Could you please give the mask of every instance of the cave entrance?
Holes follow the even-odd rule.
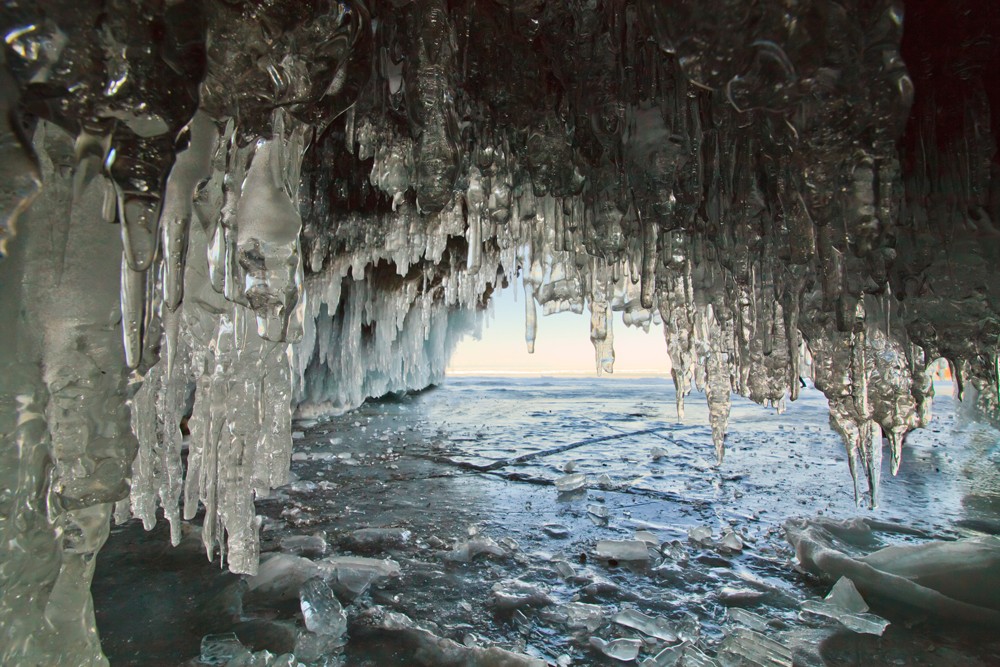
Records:
[[[880,510],[859,509],[854,503],[842,440],[830,427],[826,399],[810,384],[782,415],[734,395],[725,462],[717,466],[705,393],[692,389],[684,419],[679,421],[661,330],[625,332],[616,318],[616,373],[596,376],[586,316],[563,314],[539,319],[534,357],[523,351],[524,301],[500,292],[481,339],[460,345],[446,379],[428,390],[371,399],[355,410],[320,419],[299,419],[294,426],[293,481],[256,505],[261,519],[262,572],[249,580],[221,573],[200,552],[195,524],[176,550],[165,546],[165,535],[144,535],[136,524],[117,528],[102,556],[94,592],[104,649],[116,664],[170,664],[197,654],[204,658],[236,646],[300,656],[333,654],[350,665],[611,665],[637,654],[639,660],[682,653],[688,661],[725,655],[739,640],[768,655],[773,664],[830,664],[849,654],[866,658],[837,664],[882,664],[901,655],[913,657],[928,641],[976,661],[997,647],[981,636],[926,635],[926,629],[892,622],[880,637],[852,632],[828,617],[803,612],[799,602],[823,595],[828,589],[798,572],[782,529],[787,520],[817,513],[832,520],[862,518],[920,527],[921,534],[903,531],[873,536],[883,544],[990,530],[1000,499],[990,473],[967,474],[989,449],[992,428],[956,426],[948,382],[938,379],[935,423],[911,435],[900,477],[885,484]],[[141,572],[144,591],[155,593],[156,604],[139,608],[130,589]],[[316,608],[333,635],[316,635],[303,625]],[[150,635],[137,662],[136,637]],[[146,618],[170,613],[170,624]],[[317,592],[316,576],[328,587]]]
[[[471,376],[476,375],[517,377],[548,376],[579,377],[669,377],[670,363],[665,344],[659,314],[655,311],[643,311],[646,321],[625,327],[621,312],[613,312],[611,334],[614,349],[612,373],[603,372],[599,353],[590,339],[591,315],[588,304],[579,314],[570,310],[543,316],[538,312],[535,330],[530,332],[526,314],[526,296],[519,284],[494,293],[479,337],[469,336],[461,341],[452,356],[447,371],[450,376]],[[532,339],[534,351],[529,353],[526,338]]]

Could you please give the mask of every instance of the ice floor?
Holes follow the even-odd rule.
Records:
[[[801,613],[800,602],[821,597],[829,590],[796,571],[780,525],[792,516],[867,517],[904,524],[940,538],[1000,532],[1000,441],[996,430],[955,417],[949,385],[939,385],[933,426],[911,434],[900,474],[893,479],[885,462],[881,509],[856,508],[842,444],[828,426],[825,398],[811,388],[782,415],[734,397],[725,464],[717,469],[703,396],[689,396],[685,422],[677,424],[672,384],[661,379],[451,378],[441,386],[415,395],[370,402],[354,412],[325,421],[298,424],[292,468],[297,480],[258,504],[264,562],[276,554],[298,567],[345,555],[391,560],[400,567],[385,577],[338,582],[348,621],[346,645],[332,652],[346,665],[373,666],[436,664],[507,664],[485,649],[494,646],[558,665],[627,664],[601,652],[602,640],[630,639],[604,650],[629,657],[637,647],[639,664],[678,640],[654,638],[612,620],[626,608],[662,618],[674,634],[711,655],[740,622],[738,608],[763,617],[762,633],[786,646],[800,665],[1000,665],[1000,643],[991,632],[940,626],[915,617],[893,621],[883,637],[853,634],[829,619]],[[103,645],[113,665],[197,665],[203,635],[232,632],[252,650],[291,651],[305,632],[298,598],[277,587],[250,587],[206,561],[194,529],[178,549],[169,548],[162,525],[149,535],[134,523],[115,528],[100,558],[93,593]],[[643,561],[601,556],[600,542],[637,539],[657,545]],[[455,640],[453,653],[434,654],[423,641],[429,636]],[[569,473],[584,475],[585,488],[560,494],[555,483],[574,485]],[[713,536],[701,542],[689,536],[705,529]],[[729,547],[717,544],[730,531]]]

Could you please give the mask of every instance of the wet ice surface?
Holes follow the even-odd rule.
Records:
[[[298,423],[292,469],[298,479],[256,506],[263,517],[262,551],[299,556],[328,567],[333,557],[356,556],[393,559],[400,573],[373,579],[340,569],[330,583],[344,605],[349,624],[343,658],[348,665],[438,664],[445,657],[428,656],[425,629],[485,663],[492,645],[559,664],[620,664],[638,648],[639,664],[684,639],[711,656],[747,642],[760,650],[759,633],[791,650],[797,664],[864,665],[868,664],[987,665],[1000,661],[1000,643],[980,633],[894,622],[882,637],[849,633],[831,619],[799,613],[802,600],[820,600],[830,590],[796,572],[779,526],[790,516],[867,517],[902,523],[948,539],[978,531],[1000,535],[1000,454],[997,432],[980,425],[957,425],[947,385],[939,385],[932,427],[911,434],[898,478],[885,477],[881,510],[855,508],[842,442],[829,428],[825,398],[811,388],[782,415],[735,397],[725,464],[718,470],[703,396],[691,398],[684,424],[675,423],[672,384],[660,379],[567,379],[451,378],[442,386],[419,394],[375,402],[328,421]],[[240,596],[235,576],[221,573],[193,549],[167,552],[162,540],[131,525],[115,530],[100,560],[94,594],[105,649],[114,664],[175,664],[197,657],[202,634],[235,631],[244,644],[278,653],[294,649],[304,629],[299,601],[253,591],[244,596],[242,614],[225,606]],[[149,599],[135,600],[127,584],[138,576]]]

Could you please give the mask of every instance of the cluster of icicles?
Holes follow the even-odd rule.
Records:
[[[130,499],[117,504],[116,518],[140,517],[151,528],[161,506],[178,543],[181,523],[205,507],[203,538],[210,557],[218,547],[234,572],[256,572],[259,523],[252,500],[287,482],[294,405],[341,411],[387,391],[425,386],[441,377],[456,341],[480,324],[482,306],[496,287],[520,282],[525,296],[527,349],[534,349],[539,306],[544,314],[589,310],[597,373],[613,371],[613,313],[620,312],[625,325],[645,327],[662,320],[676,388],[678,419],[693,384],[706,393],[718,459],[721,464],[732,391],[780,409],[787,396],[795,400],[806,355],[816,384],[830,399],[832,422],[847,443],[857,493],[858,465],[866,472],[870,502],[877,503],[882,435],[889,439],[895,472],[906,431],[927,421],[932,390],[921,351],[891,328],[891,300],[866,296],[855,313],[862,325],[846,333],[813,315],[822,311],[801,288],[760,271],[749,284],[739,283],[689,235],[646,224],[640,237],[626,240],[626,255],[612,261],[590,255],[583,244],[591,213],[580,199],[534,195],[529,186],[515,187],[499,146],[490,174],[472,166],[466,188],[438,213],[423,214],[404,200],[391,213],[348,221],[372,231],[365,248],[338,257],[313,249],[311,277],[303,279],[298,187],[305,132],[277,111],[272,136],[239,146],[231,119],[220,122],[199,112],[189,126],[190,146],[179,155],[168,180],[158,220],[123,213],[122,310],[125,354],[139,388],[131,402],[133,428],[141,447],[132,468]],[[378,173],[405,173],[392,152],[375,159],[371,181],[378,185]],[[382,261],[393,267],[400,281],[389,286],[373,274]],[[468,247],[464,260],[445,250],[454,237],[464,237]],[[109,180],[109,209],[125,206]],[[186,470],[182,463],[183,427],[190,431]]]
[[[422,387],[440,378],[457,339],[479,325],[479,313],[495,289],[520,283],[525,295],[527,347],[534,348],[538,313],[589,312],[597,372],[613,371],[613,313],[632,327],[662,320],[676,388],[678,419],[692,384],[706,393],[717,456],[722,463],[732,391],[776,408],[797,397],[801,376],[808,373],[830,401],[831,422],[845,440],[858,501],[863,470],[870,504],[877,504],[882,436],[888,440],[895,473],[907,431],[927,422],[933,390],[925,351],[910,341],[888,283],[877,232],[896,218],[894,189],[902,178],[891,135],[845,159],[823,115],[802,115],[813,124],[776,123],[728,100],[690,83],[652,46],[649,101],[627,108],[608,141],[621,149],[621,184],[601,182],[596,168],[586,177],[574,166],[563,126],[552,116],[516,154],[508,137],[483,131],[459,150],[454,124],[458,59],[445,3],[427,0],[412,14],[414,42],[401,82],[387,60],[371,89],[395,96],[403,85],[414,136],[403,136],[368,97],[345,115],[346,150],[372,163],[369,180],[393,210],[329,213],[359,241],[348,247],[330,242],[327,229],[304,224],[301,212],[326,196],[323,186],[300,194],[305,150],[336,113],[311,124],[300,97],[322,83],[315,107],[322,109],[358,67],[312,83],[304,74],[337,60],[326,54],[303,65],[283,56],[268,72],[278,90],[267,121],[260,123],[250,102],[212,99],[229,91],[210,75],[202,89],[201,108],[188,123],[163,193],[138,192],[112,176],[117,156],[110,140],[82,132],[77,145],[81,185],[103,165],[107,188],[105,219],[120,221],[122,233],[121,306],[125,356],[138,389],[131,400],[132,425],[140,444],[130,479],[131,497],[117,506],[118,519],[136,515],[150,528],[161,506],[178,542],[181,520],[205,510],[203,537],[209,555],[223,551],[233,572],[256,572],[259,526],[252,501],[288,479],[292,409],[343,410],[386,391]],[[784,152],[766,168],[758,163],[765,137]],[[306,33],[289,41],[294,47],[330,45]],[[241,66],[240,40],[232,38],[232,68]],[[879,273],[874,289],[854,279]],[[868,248],[865,263],[846,248]],[[769,42],[762,63],[782,50]],[[186,470],[182,460],[185,429],[189,434]],[[700,124],[712,112],[711,132]]]

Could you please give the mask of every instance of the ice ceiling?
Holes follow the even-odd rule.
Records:
[[[924,370],[938,356],[950,360],[960,389],[987,415],[996,416],[1000,332],[1000,167],[995,152],[1000,98],[1000,9],[990,2],[847,0],[656,2],[652,0],[394,0],[304,3],[297,0],[7,0],[2,11],[0,238],[0,439],[0,624],[5,630],[4,663],[47,664],[71,654],[75,664],[102,664],[87,587],[112,514],[153,524],[160,506],[178,540],[182,521],[204,509],[205,548],[223,551],[233,572],[255,572],[258,554],[254,498],[287,479],[292,410],[341,410],[389,390],[423,387],[441,377],[454,343],[473,326],[494,289],[520,284],[527,297],[527,346],[534,345],[536,312],[589,311],[598,370],[613,370],[613,312],[632,326],[662,317],[680,413],[692,382],[705,389],[720,463],[732,390],[765,405],[796,399],[801,375],[811,373],[847,446],[858,498],[877,503],[882,436],[898,468],[906,432],[927,421],[933,388]]]

